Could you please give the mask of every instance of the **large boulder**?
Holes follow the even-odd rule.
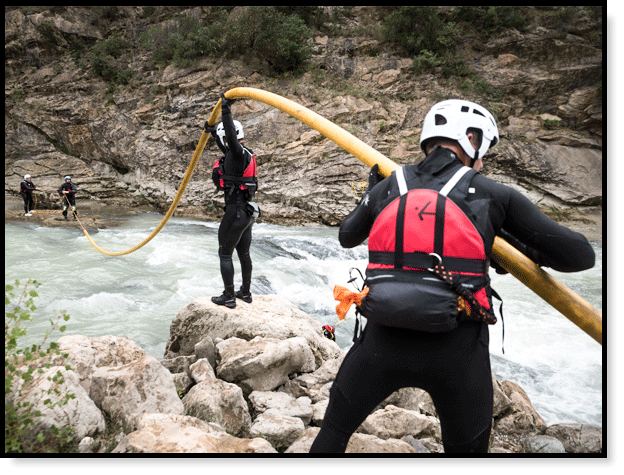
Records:
[[[555,424],[547,428],[545,434],[556,438],[562,442],[566,452],[575,453],[602,453],[602,428],[590,425],[582,424]]]
[[[261,438],[248,439],[233,437],[217,426],[189,416],[177,416],[164,415],[158,418],[148,417],[143,419],[138,430],[127,435],[111,453],[254,453],[277,453],[269,442]]]
[[[257,337],[248,342],[239,338],[230,338],[217,344],[217,348],[221,361],[217,368],[216,374],[221,379],[239,384],[247,395],[253,390],[270,391],[287,382],[290,374],[310,372],[314,370],[314,357],[305,339],[301,337],[291,338],[285,340],[269,339]]]
[[[184,414],[184,406],[179,398],[172,374],[153,357],[145,354],[143,357],[125,365],[110,367],[101,367],[94,371],[91,377],[90,397],[99,407],[115,419],[119,419],[124,425],[132,428],[136,426],[136,419],[145,413],[161,413]]]
[[[373,435],[354,433],[351,437],[344,453],[372,453],[376,454],[387,453],[419,453],[410,444],[404,441],[396,439],[381,439]],[[308,453],[320,429],[316,427],[308,427],[304,432],[284,453]]]
[[[529,398],[525,391],[518,385],[510,381],[503,381],[501,385],[505,393],[511,402],[507,413],[495,421],[494,428],[501,433],[512,434],[543,434],[546,429],[546,424],[533,407]]]
[[[20,391],[25,397],[21,399],[21,403],[28,403],[30,413],[41,411],[41,417],[35,418],[35,425],[24,434],[26,447],[31,443],[35,441],[35,437],[41,432],[49,436],[52,425],[58,428],[65,427],[70,428],[74,433],[75,438],[79,440],[105,430],[106,426],[104,415],[91,399],[80,383],[80,378],[75,372],[60,366],[52,366],[40,374],[36,372],[34,378],[22,386]],[[65,403],[61,402],[65,395],[73,395],[74,397]],[[49,399],[49,404],[44,403]]]
[[[126,365],[144,357],[147,353],[139,345],[125,337],[119,337],[108,335],[95,338],[82,335],[71,335],[62,337],[58,340],[59,354],[68,354],[67,362],[58,357],[53,360],[58,363],[69,364],[74,372],[79,375],[81,383],[87,392],[90,392],[91,378],[92,374],[99,368],[106,367],[114,367]]]
[[[241,388],[234,384],[217,379],[207,379],[192,387],[182,400],[187,414],[209,422],[213,422],[219,424],[230,434],[237,437],[246,437],[252,424],[247,404],[244,398]]]
[[[289,416],[300,418],[305,425],[309,424],[312,418],[313,412],[311,401],[308,397],[300,397],[296,399],[284,392],[266,391],[253,391],[248,398],[256,414],[261,414],[270,411]]]
[[[441,435],[439,427],[439,423],[435,417],[423,415],[416,411],[409,410],[390,405],[383,409],[376,411],[367,417],[358,429],[358,432],[375,436],[381,439],[400,439],[405,436],[410,435],[416,437],[421,437],[437,435]]]
[[[195,354],[195,345],[209,335],[214,341],[217,337],[224,340],[234,337],[248,341],[258,337],[285,340],[295,337],[303,337],[311,349],[315,362],[315,366],[319,367],[324,361],[340,356],[340,349],[336,343],[320,335],[320,323],[298,308],[286,298],[275,295],[255,295],[252,305],[238,300],[235,310],[214,304],[209,297],[197,298],[179,312],[172,321],[170,328],[170,335],[167,343],[164,358],[169,359],[178,356]]]
[[[261,437],[265,439],[274,447],[279,451],[288,447],[304,433],[305,427],[301,419],[277,413],[270,413],[267,411],[259,416],[254,422],[251,428],[251,437]]]

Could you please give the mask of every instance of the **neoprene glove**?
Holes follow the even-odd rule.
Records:
[[[225,109],[223,108],[229,109],[232,103],[233,104],[235,101],[235,99],[228,99],[223,95],[225,94],[221,93],[221,98],[222,104],[221,102],[222,110]]]
[[[367,193],[369,193],[373,188],[375,186],[381,181],[383,180],[383,177],[378,173],[379,168],[378,164],[374,164],[369,173],[369,175]]]

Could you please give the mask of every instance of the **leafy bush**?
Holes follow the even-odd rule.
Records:
[[[215,16],[209,24],[203,26],[196,18],[182,17],[170,28],[154,27],[141,38],[143,45],[153,52],[155,61],[165,64],[173,63],[182,67],[188,67],[202,57],[221,58],[255,57],[267,62],[273,70],[280,73],[301,70],[311,55],[311,47],[308,41],[312,32],[298,15],[286,15],[276,7],[260,7],[248,6],[238,10],[231,15],[223,8],[216,10]]]
[[[453,22],[444,20],[441,16],[438,7],[403,6],[394,11],[385,21],[382,30],[383,38],[394,45],[403,53],[413,56],[413,69],[417,74],[438,68],[444,76],[467,76],[470,72],[465,62],[455,51],[460,36],[458,26]]]
[[[495,34],[511,28],[522,30],[528,25],[527,7],[507,6],[461,6],[454,13],[454,19],[459,22],[463,22],[469,24],[474,27],[489,35]]]
[[[75,394],[61,394],[57,387],[64,382],[61,372],[47,378],[54,383],[49,390],[34,394],[36,403],[32,402],[33,390],[28,384],[44,373],[44,369],[50,368],[52,357],[59,357],[58,344],[51,342],[44,347],[53,330],[65,331],[65,325],[59,326],[62,318],[66,322],[70,317],[63,313],[54,321],[50,319],[51,327],[46,332],[42,343],[19,349],[18,340],[28,332],[25,323],[32,320],[30,312],[36,310],[33,299],[38,296],[36,289],[40,284],[30,279],[24,286],[20,294],[20,283],[17,279],[14,285],[5,284],[5,453],[34,452],[56,452],[68,449],[74,443],[71,429],[52,426],[49,433],[39,431],[34,438],[32,432],[42,413],[35,408],[37,402],[41,402],[49,408],[66,405],[69,400],[75,398]],[[64,359],[69,355],[64,354],[60,356]]]
[[[118,60],[130,47],[130,43],[122,37],[116,36],[104,41],[96,44],[92,49],[90,53],[90,63],[95,73],[107,81],[116,84],[127,84],[132,78],[134,74],[133,70],[127,66],[124,62]]]
[[[387,17],[382,28],[384,39],[396,45],[403,53],[416,56],[425,50],[436,55],[443,55],[450,49],[456,46],[459,34],[454,22],[445,22],[440,16],[438,7],[402,6]]]
[[[272,67],[278,73],[302,70],[306,62],[311,56],[311,48],[308,42],[311,32],[302,19],[296,15],[286,15],[272,8],[253,7],[252,14],[259,13],[263,25],[259,30],[252,47],[254,51]]]

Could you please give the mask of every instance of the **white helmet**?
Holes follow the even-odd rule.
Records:
[[[24,176],[24,180],[29,179],[27,178],[31,178],[31,175],[27,174]]]
[[[225,135],[225,130],[222,122],[218,124],[216,129],[216,133],[220,140],[222,145],[226,146]],[[236,136],[238,140],[244,139],[244,134],[242,124],[236,120],[232,120],[236,131]]]
[[[71,182],[71,176],[65,176],[64,179],[64,181],[70,180]]]
[[[495,120],[491,113],[483,107],[470,101],[451,99],[435,104],[425,117],[420,142],[421,148],[425,153],[425,142],[431,138],[442,137],[457,141],[468,156],[475,161],[484,156],[490,146],[494,146],[499,140],[498,128]],[[469,128],[479,129],[482,133],[482,142],[479,149],[475,151],[466,134]]]

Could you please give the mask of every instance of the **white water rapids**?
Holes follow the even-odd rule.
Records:
[[[217,252],[217,223],[173,217],[160,233],[144,247],[126,256],[110,257],[97,252],[79,229],[41,227],[31,223],[5,223],[5,283],[35,279],[40,283],[33,322],[21,344],[39,343],[51,319],[64,309],[71,316],[66,334],[81,334],[93,337],[105,335],[126,336],[140,345],[157,359],[162,359],[171,321],[177,312],[197,297],[220,295],[222,288]],[[583,423],[602,426],[602,375],[603,351],[600,345],[511,276],[500,276],[491,271],[493,286],[504,300],[505,340],[502,354],[502,321],[490,328],[490,347],[493,370],[498,379],[516,382],[526,391],[536,409],[549,425],[557,423]],[[368,250],[365,245],[350,250],[341,248],[337,238],[338,229],[321,227],[288,227],[255,224],[251,252],[254,268],[251,293],[284,295],[322,324],[337,324],[332,290],[335,284],[346,285],[351,266],[365,271]],[[98,245],[108,251],[123,251],[141,242],[160,223],[161,215],[146,213],[127,220],[118,228],[102,230],[91,236]],[[587,271],[569,274],[548,271],[600,310],[602,306],[602,245],[593,244],[597,257],[596,267]],[[354,321],[352,309],[349,318],[336,326],[338,344],[344,349],[350,347]],[[240,285],[240,268],[235,254],[236,285]],[[499,303],[495,300],[497,316]]]

